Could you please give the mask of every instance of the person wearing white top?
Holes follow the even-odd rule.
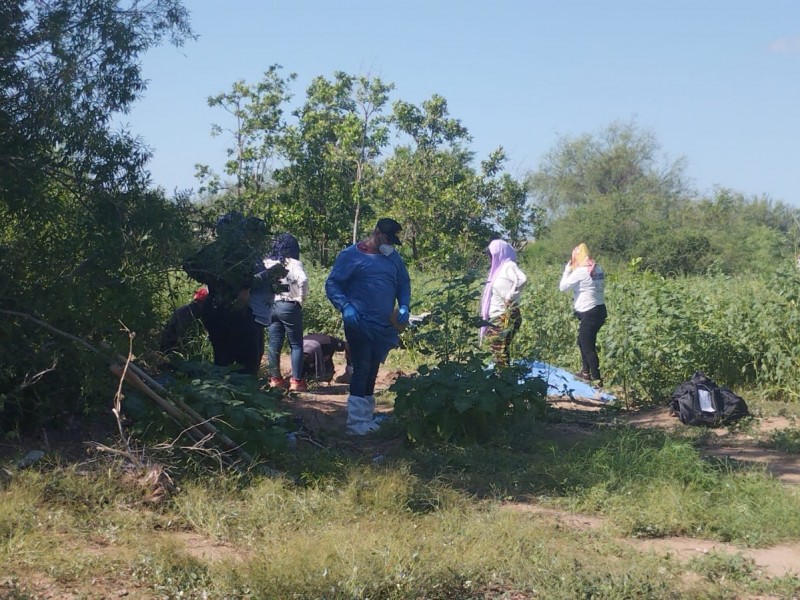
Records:
[[[520,295],[527,282],[527,277],[519,268],[516,262],[516,252],[512,246],[503,240],[494,240],[489,244],[488,251],[491,258],[491,264],[481,303],[481,317],[491,324],[481,328],[481,339],[485,336],[489,338],[496,367],[506,367],[510,361],[510,344],[521,325],[522,320],[519,305]]]
[[[604,387],[600,372],[600,365],[596,345],[598,332],[607,319],[607,312],[604,293],[605,281],[604,270],[591,258],[587,245],[582,243],[573,249],[571,259],[566,265],[559,286],[561,292],[573,291],[573,305],[576,317],[580,321],[577,340],[581,358],[581,371],[575,374],[578,378],[592,382],[599,387]]]
[[[308,388],[303,376],[303,316],[302,305],[308,296],[309,290],[308,278],[303,265],[299,258],[299,244],[294,236],[286,232],[275,238],[269,257],[264,260],[264,264],[267,269],[278,263],[282,263],[288,273],[280,280],[285,290],[275,294],[268,331],[268,341],[267,362],[271,387],[287,387],[287,381],[281,377],[280,356],[285,339],[288,339],[291,355],[291,379],[288,383],[289,391],[304,391]]]

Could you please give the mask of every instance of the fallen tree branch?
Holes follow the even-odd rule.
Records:
[[[255,462],[253,457],[239,445],[191,408],[181,398],[175,398],[174,403],[161,396],[168,393],[164,387],[132,362],[132,340],[128,358],[113,354],[110,346],[104,342],[100,344],[103,350],[99,349],[83,339],[53,326],[40,319],[26,313],[10,310],[0,309],[0,313],[25,319],[51,332],[75,342],[108,362],[110,370],[120,381],[115,400],[114,413],[121,431],[121,415],[122,381],[126,382],[143,393],[165,412],[195,442],[191,449],[202,447],[213,438],[219,440],[229,451],[237,453],[249,466]],[[262,470],[271,476],[279,476],[279,472],[262,465]],[[123,325],[131,340],[133,334]],[[126,442],[128,456],[132,455],[129,448]],[[231,461],[232,466],[237,467],[236,463]],[[221,457],[228,453],[219,453]]]
[[[67,338],[79,344],[90,351],[110,361],[109,356],[83,339],[59,329],[35,317],[26,313],[10,310],[0,309],[0,314],[5,314],[20,317],[28,320],[38,325],[43,328],[59,335]]]
[[[154,402],[181,427],[189,426],[186,430],[187,434],[197,442],[205,438],[205,435],[195,424],[187,423],[187,416],[178,409],[175,405],[161,397],[134,373],[130,370],[126,369],[118,364],[113,364],[108,367],[114,375],[128,383],[143,393]]]
[[[200,415],[180,398],[175,398],[174,401],[176,406],[194,420],[195,424],[215,436],[230,450],[238,452],[246,462],[253,463],[253,458],[237,444],[215,426],[211,422]],[[150,386],[156,391],[162,394],[166,394],[169,392],[163,386],[150,376],[134,363],[131,363],[131,369],[146,385]]]

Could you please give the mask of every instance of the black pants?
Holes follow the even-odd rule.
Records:
[[[581,356],[581,360],[582,366],[581,371],[589,374],[592,380],[596,380],[601,379],[599,367],[599,359],[596,348],[597,334],[607,319],[607,312],[605,304],[595,307],[585,312],[581,312],[575,311],[575,315],[579,320],[579,327],[577,341]]]
[[[238,372],[257,375],[264,350],[264,330],[262,326],[256,323],[249,307],[235,308],[227,306],[210,307],[204,312],[203,321],[208,333],[213,349],[215,366],[229,366],[235,363],[241,366]]]

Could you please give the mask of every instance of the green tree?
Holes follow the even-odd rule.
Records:
[[[544,230],[543,218],[544,210],[531,202],[524,184],[512,177],[509,173],[502,171],[507,158],[502,147],[491,154],[486,161],[482,161],[478,195],[485,207],[487,221],[494,225],[499,235],[517,248],[521,248],[530,237],[538,237]]]
[[[109,339],[117,335],[120,320],[143,333],[154,324],[164,271],[180,252],[186,204],[180,199],[170,202],[159,192],[148,191],[147,150],[126,131],[112,131],[114,116],[125,113],[146,87],[140,71],[140,54],[165,40],[178,44],[192,37],[187,13],[177,0],[156,0],[131,4],[112,0],[16,0],[0,5],[0,172],[0,268],[4,275],[0,290],[0,309],[7,311],[0,320],[0,411],[13,405],[37,409],[62,402],[72,407],[87,395],[90,370],[80,363],[84,355],[11,313],[26,313],[72,334],[93,339]]]
[[[796,241],[791,237],[797,233],[792,209],[781,203],[776,203],[764,197],[749,198],[732,190],[720,187],[715,190],[712,197],[698,199],[687,219],[701,227],[711,242],[711,261],[717,271],[725,273],[762,272],[773,269],[776,263],[795,253]]]
[[[383,164],[383,175],[376,193],[384,212],[394,216],[402,223],[414,261],[434,257],[447,265],[457,258],[469,255],[477,247],[476,229],[480,228],[484,234],[483,209],[477,196],[478,179],[470,164],[473,154],[463,146],[471,140],[467,129],[459,121],[449,116],[446,100],[435,94],[419,107],[403,101],[397,101],[393,107],[393,121],[399,133],[409,138],[411,142],[396,147],[394,154]]]
[[[345,165],[355,165],[353,225],[352,230],[352,243],[357,242],[362,205],[364,201],[364,188],[370,183],[365,180],[365,174],[374,172],[374,161],[380,156],[381,150],[388,142],[388,117],[382,113],[388,101],[388,94],[394,88],[394,84],[385,84],[377,78],[358,77],[354,82],[354,88],[351,94],[356,110],[343,122],[341,141],[337,148],[339,160]]]
[[[219,136],[227,133],[231,136],[233,144],[227,151],[228,159],[224,167],[224,174],[234,179],[230,187],[226,186],[221,177],[205,165],[196,165],[197,177],[208,186],[200,189],[201,193],[206,190],[213,194],[225,190],[233,199],[226,208],[235,209],[250,214],[270,215],[269,193],[274,187],[272,183],[273,162],[281,153],[284,133],[287,126],[284,119],[283,107],[292,98],[287,86],[297,77],[293,72],[285,78],[280,76],[281,65],[271,65],[257,84],[248,85],[242,80],[235,82],[229,92],[208,97],[208,106],[222,108],[233,118],[233,126],[227,127],[217,124],[212,125],[212,136]]]
[[[662,162],[659,155],[659,145],[653,134],[640,128],[634,123],[614,123],[597,134],[560,139],[553,150],[546,155],[537,171],[528,176],[527,185],[535,202],[547,211],[548,234],[543,243],[550,255],[560,260],[569,255],[570,249],[579,242],[586,242],[594,253],[625,263],[635,256],[635,249],[642,248],[663,223],[674,223],[677,214],[681,214],[690,200],[683,161]]]
[[[365,211],[363,191],[374,173],[374,162],[388,141],[388,130],[383,110],[393,86],[375,78],[353,76],[337,71],[332,80],[317,76],[308,88],[304,105],[294,113],[299,122],[288,128],[285,142],[288,165],[276,172],[275,177],[281,186],[282,222],[292,224],[296,231],[305,232],[314,243],[310,248],[313,257],[327,263],[347,241],[355,236]]]
[[[596,134],[585,134],[575,138],[561,137],[554,148],[545,155],[538,170],[529,175],[527,185],[535,200],[548,211],[550,218],[562,217],[569,209],[584,206],[604,197],[632,197],[641,204],[647,203],[667,216],[675,200],[687,195],[688,185],[684,172],[686,160],[662,161],[659,155],[660,146],[652,132],[641,128],[634,123],[615,122]]]

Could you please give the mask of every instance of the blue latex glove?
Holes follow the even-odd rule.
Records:
[[[342,308],[342,313],[343,319],[345,324],[352,326],[357,326],[359,321],[359,315],[355,307],[351,304],[347,304]]]
[[[398,310],[397,321],[399,325],[403,325],[408,323],[409,319],[409,307],[405,305],[401,305]]]

